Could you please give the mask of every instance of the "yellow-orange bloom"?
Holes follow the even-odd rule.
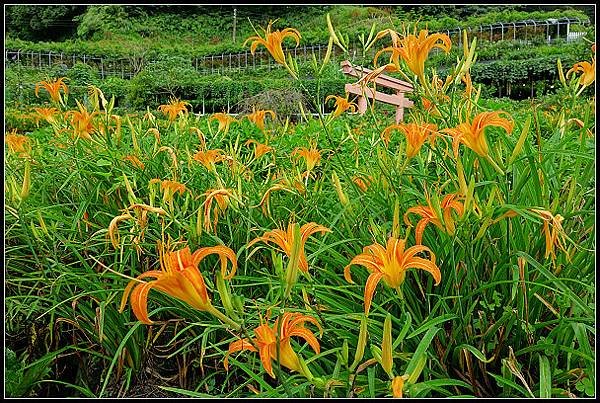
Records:
[[[569,78],[569,76],[573,74],[582,73],[579,79],[578,84],[583,87],[587,87],[593,83],[595,79],[595,58],[592,58],[592,63],[585,61],[574,64],[572,68],[567,71],[566,77]]]
[[[61,103],[62,101],[60,90],[63,90],[64,94],[68,94],[68,88],[64,81],[67,77],[63,77],[50,81],[43,81],[36,83],[35,89],[35,93],[36,97],[39,97],[39,91],[40,87],[46,90],[49,94],[52,100],[57,103]]]
[[[365,307],[365,314],[368,314],[373,296],[377,285],[382,278],[389,287],[396,289],[403,283],[405,279],[406,271],[411,268],[421,269],[430,273],[433,277],[437,286],[441,280],[441,273],[435,262],[435,256],[431,250],[427,247],[422,245],[415,245],[405,250],[405,240],[390,237],[385,248],[381,245],[377,243],[364,247],[362,253],[354,257],[351,261],[344,269],[344,277],[349,283],[354,283],[351,277],[350,272],[351,265],[360,265],[365,267],[371,273],[367,279],[364,293]],[[430,260],[415,256],[416,254],[426,251],[431,255]]]
[[[123,160],[125,160],[129,161],[135,166],[142,170],[145,168],[145,164],[144,163],[140,161],[138,157],[134,155],[127,155],[123,157]]]
[[[28,136],[22,135],[18,135],[16,129],[5,135],[5,141],[8,146],[9,152],[24,156],[29,154],[31,147],[30,140]]]
[[[169,121],[172,122],[179,116],[184,116],[183,115],[188,113],[187,105],[191,106],[190,102],[181,101],[177,98],[171,98],[169,104],[161,105],[158,108],[159,111],[168,116]]]
[[[223,161],[227,159],[227,156],[223,154],[223,150],[219,149],[211,149],[213,150],[198,151],[193,157],[193,159],[201,163],[206,169],[210,170],[214,170],[214,165],[215,163]]]
[[[404,222],[409,226],[413,226],[408,219],[408,215],[412,213],[420,215],[422,218],[417,224],[415,232],[416,240],[416,244],[421,244],[424,230],[428,223],[431,222],[435,224],[441,230],[451,235],[454,233],[455,229],[454,220],[452,216],[452,210],[455,210],[460,217],[464,214],[464,206],[460,201],[456,200],[462,197],[460,194],[447,194],[441,202],[440,208],[443,217],[438,217],[435,208],[432,206],[431,201],[428,195],[426,194],[427,206],[417,206],[409,208],[404,215]]]
[[[271,29],[273,21],[270,21],[265,31],[264,29],[265,36],[263,39],[260,35],[252,36],[246,39],[242,46],[246,46],[249,41],[253,41],[250,48],[252,55],[260,44],[261,45],[265,46],[268,51],[277,63],[287,66],[284,52],[282,46],[282,42],[286,37],[290,37],[296,41],[296,46],[298,46],[300,41],[301,35],[296,29],[291,28],[287,28],[282,31],[278,30],[271,32]]]
[[[367,192],[368,188],[371,184],[373,181],[373,177],[371,176],[364,177],[360,176],[353,176],[352,180],[363,192]]]
[[[204,210],[203,218],[204,222],[203,223],[205,230],[216,232],[216,228],[218,221],[219,214],[224,212],[227,208],[230,202],[230,197],[233,197],[233,189],[209,189],[203,194],[206,195],[206,199],[203,204]],[[212,204],[216,200],[217,204],[213,209],[213,220],[210,219],[210,215]]]
[[[250,139],[245,142],[246,147],[247,146],[254,143],[255,147],[254,152],[254,157],[255,159],[259,159],[260,157],[273,150],[273,148],[272,147],[265,144],[261,143],[256,140],[252,139]]]
[[[301,157],[305,159],[306,167],[307,171],[313,171],[314,167],[320,163],[321,157],[321,152],[316,148],[316,144],[313,144],[311,148],[309,149],[305,147],[298,147],[291,152],[291,157],[298,156],[297,158]]]
[[[77,137],[86,139],[91,140],[91,134],[97,130],[93,123],[93,118],[98,112],[89,113],[85,107],[76,100],[79,110],[75,110],[66,112],[64,116],[68,117],[73,128],[73,134]]]
[[[224,278],[229,279],[233,277],[237,268],[237,261],[235,252],[226,246],[219,245],[212,247],[204,247],[199,249],[192,254],[189,247],[173,252],[167,252],[165,256],[163,251],[159,249],[161,270],[153,270],[147,271],[138,276],[136,280],[130,281],[124,291],[119,310],[123,312],[129,295],[131,294],[130,303],[135,316],[140,321],[145,324],[153,324],[148,316],[147,303],[149,291],[154,288],[182,301],[199,310],[210,311],[214,309],[211,303],[203,277],[198,267],[199,263],[210,254],[218,254],[221,262],[221,270]],[[231,261],[232,267],[230,274],[226,273],[227,260]],[[149,282],[140,280],[149,277],[157,279]]]
[[[427,141],[428,138],[433,146],[435,137],[438,135],[437,129],[437,125],[429,123],[402,123],[398,124],[393,124],[389,126],[382,132],[381,136],[387,148],[390,140],[390,132],[393,130],[397,130],[404,134],[406,138],[406,154],[408,159],[414,157],[419,151],[426,139]]]
[[[481,156],[485,157],[489,155],[489,150],[484,131],[487,126],[495,126],[504,128],[509,134],[512,132],[514,124],[508,113],[501,111],[496,111],[492,112],[482,112],[473,118],[472,122],[465,121],[454,128],[444,129],[440,131],[449,134],[453,137],[453,150],[456,157],[458,157],[458,149],[461,142]],[[501,117],[501,114],[505,114],[508,118]]]
[[[215,113],[208,119],[209,121],[216,120],[218,121],[218,132],[222,131],[226,134],[229,130],[230,124],[237,121],[235,118],[225,113]]]
[[[375,56],[374,63],[377,64],[378,57],[383,53],[390,52],[390,63],[393,63],[399,70],[399,62],[400,56],[409,69],[424,83],[424,71],[425,61],[433,48],[438,48],[448,53],[451,47],[451,41],[447,34],[436,33],[429,35],[426,29],[420,31],[418,36],[413,34],[404,35],[402,38],[397,39],[397,44],[393,46],[382,49]]]
[[[402,398],[403,396],[404,380],[404,376],[395,376],[391,383],[392,394],[394,398]]]
[[[260,241],[267,243],[270,242],[274,243],[281,248],[284,253],[289,257],[290,257],[294,240],[294,223],[289,223],[286,231],[280,229],[276,229],[267,232],[262,236],[256,238],[249,243],[248,246],[249,247]],[[301,239],[299,258],[299,267],[304,273],[308,273],[308,264],[305,252],[305,244],[308,238],[313,234],[319,232],[323,233],[332,231],[328,228],[313,222],[304,224],[300,229]]]
[[[322,328],[315,318],[298,313],[285,312],[281,317],[281,325],[278,317],[271,328],[267,323],[259,325],[254,331],[255,338],[251,339],[246,338],[235,341],[230,344],[229,348],[224,360],[224,366],[228,370],[228,360],[231,353],[244,350],[258,352],[262,363],[265,370],[271,377],[275,378],[272,364],[272,360],[278,361],[281,366],[308,376],[303,369],[298,356],[291,346],[291,337],[295,336],[303,338],[318,355],[320,352],[320,346],[318,341],[312,332],[304,327],[304,323],[308,322],[312,323],[318,327],[322,336]]]
[[[348,101],[348,95],[344,98],[334,95],[328,95],[325,100],[326,104],[330,98],[335,100],[335,109],[332,113],[332,119],[340,115],[345,111],[349,109],[352,113],[356,112],[358,107],[356,103]]]
[[[566,247],[566,234],[562,226],[563,217],[559,214],[554,215],[547,210],[537,209],[530,209],[534,212],[544,221],[543,227],[543,231],[545,235],[545,258],[551,256],[554,261],[556,259],[555,250],[555,246],[559,247],[567,255],[567,259],[570,259]],[[550,230],[550,226],[553,228]]]
[[[253,123],[262,131],[264,131],[264,125],[265,127],[264,120],[265,118],[267,113],[270,114],[272,119],[275,119],[276,115],[275,114],[272,110],[255,110],[250,114],[246,115],[247,118]]]
[[[48,108],[44,107],[45,108],[34,108],[35,113],[34,117],[35,117],[37,123],[41,118],[51,124],[55,123],[56,122],[55,117],[58,113],[58,109],[53,107]]]

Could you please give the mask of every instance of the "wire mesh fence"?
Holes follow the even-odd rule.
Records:
[[[113,76],[129,79],[141,71],[143,67],[154,60],[147,60],[142,56],[133,56],[125,58],[111,58],[80,54],[68,54],[54,52],[28,51],[5,49],[5,68],[15,64],[36,68],[61,67],[65,69],[72,68],[78,61],[97,69],[102,79]],[[543,43],[554,43],[560,40],[573,41],[578,40],[586,34],[582,32],[572,32],[571,24],[587,25],[591,22],[569,17],[560,19],[551,19],[538,21],[530,20],[517,22],[482,25],[477,28],[466,28],[469,37],[477,36],[479,40],[487,40],[494,42],[507,40],[518,42],[523,45]],[[265,50],[252,53],[248,51],[233,53],[223,53],[191,58],[191,63],[195,70],[204,75],[208,75],[241,72],[248,69],[262,69],[269,71],[276,67],[276,63]],[[289,51],[298,62],[309,62],[314,58],[319,62],[323,60],[327,51],[327,45],[303,46],[284,49],[286,55]],[[439,31],[441,33],[446,33],[460,49],[463,45],[463,28]],[[350,50],[350,54],[353,58],[357,56],[365,58],[374,56],[376,49],[372,48],[366,53],[355,43]],[[339,48],[334,47],[332,57],[335,62],[343,54]]]

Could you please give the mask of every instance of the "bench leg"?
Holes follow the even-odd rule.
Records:
[[[395,119],[397,125],[398,124],[403,121],[404,109],[403,107],[399,106],[396,111],[396,115]]]
[[[360,115],[362,115],[366,112],[367,108],[367,101],[365,97],[363,96],[359,96],[357,101],[358,111]]]

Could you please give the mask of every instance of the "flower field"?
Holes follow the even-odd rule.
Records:
[[[384,75],[391,75],[412,85],[413,106],[404,110],[404,119],[397,124],[389,107],[369,100],[366,113],[360,115],[357,97],[324,94],[332,113],[314,116],[300,106],[294,118],[263,109],[235,116],[225,112],[204,116],[193,113],[187,101],[173,98],[153,111],[120,113],[98,87],[90,85],[85,99],[70,99],[68,79],[49,77],[33,89],[44,106],[23,106],[5,133],[5,347],[7,395],[24,396],[43,389],[48,396],[95,397],[584,397],[595,396],[595,45],[590,45],[589,59],[568,66],[556,65],[562,86],[560,98],[501,105],[482,97],[469,72],[477,60],[477,43],[464,32],[462,56],[447,75],[440,76],[426,63],[432,51],[447,53],[455,45],[446,34],[407,28],[372,31],[363,46],[379,48],[368,74],[354,81],[367,91]],[[303,32],[271,23],[244,42],[251,51],[267,50],[293,82],[306,74],[283,46],[301,44]],[[329,51],[349,48],[343,34],[328,19]],[[323,64],[313,63],[318,88],[318,74],[330,60],[326,55]]]

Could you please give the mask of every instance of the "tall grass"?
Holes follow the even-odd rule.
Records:
[[[379,137],[391,121],[377,110],[363,116],[347,115],[326,122],[325,118],[281,122],[268,120],[264,131],[245,118],[231,124],[229,132],[218,132],[215,122],[184,112],[174,120],[133,117],[109,120],[109,106],[87,105],[98,111],[92,140],[72,137],[70,124],[61,114],[54,125],[43,123],[27,136],[33,147],[28,157],[8,151],[5,166],[6,332],[14,366],[8,368],[15,380],[9,394],[46,396],[337,397],[391,397],[390,375],[405,376],[404,395],[412,397],[560,397],[593,395],[595,354],[594,173],[593,102],[565,88],[570,107],[533,102],[510,111],[515,124],[511,134],[494,126],[485,131],[496,168],[462,144],[459,156],[469,200],[451,235],[431,223],[425,227],[422,243],[433,251],[443,279],[436,287],[430,274],[410,269],[398,291],[379,283],[368,317],[364,315],[364,290],[368,272],[362,266],[352,266],[353,285],[343,278],[344,267],[369,244],[384,244],[392,234],[414,246],[416,216],[409,227],[402,219],[408,208],[426,204],[426,193],[440,200],[445,194],[461,192],[461,173],[448,135],[426,144],[414,158],[406,159],[406,138],[394,131],[388,146]],[[119,314],[118,305],[129,278],[149,270],[159,270],[158,241],[192,249],[225,244],[237,253],[238,273],[224,285],[227,292],[217,290],[218,259],[210,256],[199,265],[215,308],[238,320],[239,332],[212,316],[155,290],[150,292],[149,311],[154,325],[141,324],[129,308]],[[256,335],[252,330],[290,310],[315,317],[323,328],[318,355],[299,338],[291,343],[315,377],[313,381],[274,362],[275,378],[268,376],[257,352],[232,353],[228,372],[222,362],[231,342]],[[288,257],[271,244],[248,242],[275,228],[286,228],[289,222],[322,224],[332,231],[307,238],[308,275],[301,273],[288,299],[284,298]],[[462,122],[457,110],[471,104],[473,114],[496,109],[491,100],[465,99],[461,83],[449,90],[450,103],[439,103],[440,116],[426,112],[418,96],[426,96],[415,81],[416,104],[405,120],[425,118],[445,130]],[[207,190],[229,188],[234,194],[213,231],[206,230],[203,216]],[[543,220],[534,208],[564,217],[565,251],[555,247],[556,257],[548,256]],[[208,150],[220,148],[229,158],[209,170],[192,157],[202,147],[201,132]],[[306,175],[303,159],[290,158],[295,147],[308,147],[312,141],[321,151],[321,162]],[[390,372],[383,369],[384,320],[390,314],[393,366]],[[272,190],[269,215],[259,206],[265,193],[282,178],[288,178],[287,191]],[[184,183],[186,191],[165,197],[155,179]],[[256,159],[249,138],[270,145],[274,150]],[[163,208],[165,215],[148,212],[144,222],[134,204]],[[26,160],[31,166],[30,191],[23,198]],[[365,192],[352,181],[355,174],[371,180]],[[111,221],[126,211],[133,216],[111,229]],[[134,154],[143,164],[142,168],[123,158]],[[30,371],[42,362],[46,371]],[[361,321],[366,321],[366,333],[360,334]]]

